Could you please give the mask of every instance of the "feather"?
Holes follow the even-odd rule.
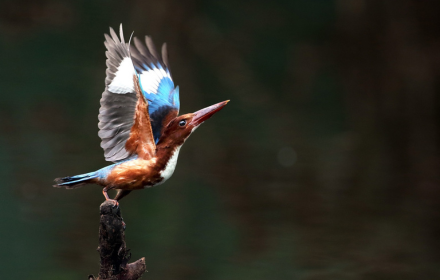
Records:
[[[164,126],[165,115],[169,120],[172,116],[177,117],[180,105],[178,87],[174,88],[174,85],[169,68],[168,55],[166,43],[163,45],[161,50],[162,56],[157,52],[151,37],[146,36],[144,45],[136,36],[134,39],[134,47],[131,48],[131,54],[134,67],[138,74],[142,91],[149,104],[149,113],[151,117],[157,110],[161,110],[160,114],[156,114],[152,126],[154,138],[157,144]]]
[[[153,57],[158,61],[160,60],[160,57],[155,47],[151,37],[149,36],[145,36],[145,41],[148,48]]]
[[[106,160],[113,161],[120,161],[125,159],[136,153],[136,150],[126,148],[126,144],[131,134],[131,130],[135,122],[136,105],[140,97],[136,93],[135,89],[134,78],[136,73],[130,56],[129,47],[124,38],[123,30],[121,25],[119,31],[119,38],[114,30],[110,27],[110,35],[104,34],[105,40],[104,44],[107,49],[106,54],[107,59],[105,64],[107,65],[105,82],[106,88],[102,95],[100,102],[101,106],[98,117],[99,121],[98,125],[99,129],[98,135],[101,139],[101,146],[103,149]],[[153,137],[151,132],[151,139]]]
[[[167,45],[165,42],[162,46],[162,59],[167,70],[170,75],[171,78],[171,73],[169,69],[170,69],[169,58],[168,56]]]

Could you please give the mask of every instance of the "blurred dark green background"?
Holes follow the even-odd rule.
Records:
[[[97,274],[99,263],[97,248],[99,205],[104,200],[99,188],[93,185],[72,191],[52,188],[53,178],[93,171],[106,165],[97,132],[97,115],[105,76],[104,33],[123,22],[126,35],[135,30],[135,36],[152,35],[157,45],[168,42],[173,77],[181,92],[181,113],[191,112],[229,98],[230,104],[194,134],[182,150],[174,176],[163,186],[133,193],[120,203],[127,227],[126,238],[134,260],[145,256],[148,272],[144,279],[301,279],[435,279],[440,277],[440,187],[439,183],[440,127],[440,5],[439,1],[295,0],[286,1],[204,0],[117,1],[111,0],[63,1],[1,0],[0,5],[0,136],[1,220],[0,279],[85,279],[88,274]]]

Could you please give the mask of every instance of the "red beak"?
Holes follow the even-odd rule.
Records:
[[[222,109],[222,108],[230,101],[228,100],[210,106],[200,110],[194,113],[193,119],[191,120],[191,124],[195,126],[197,126],[204,122],[204,121],[208,119],[214,114]]]

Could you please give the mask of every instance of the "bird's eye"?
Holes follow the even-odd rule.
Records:
[[[183,127],[184,126],[186,125],[186,120],[182,120],[179,122],[179,126]]]

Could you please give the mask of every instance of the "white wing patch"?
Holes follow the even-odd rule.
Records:
[[[119,66],[114,78],[108,87],[108,90],[111,92],[121,94],[127,93],[135,91],[134,87],[133,76],[135,72],[132,61],[129,57],[125,57]]]
[[[142,88],[145,93],[152,94],[157,94],[159,84],[164,77],[169,77],[167,78],[171,79],[170,73],[166,71],[162,68],[155,68],[147,71],[143,71],[141,75],[140,76],[140,82],[142,86]]]

